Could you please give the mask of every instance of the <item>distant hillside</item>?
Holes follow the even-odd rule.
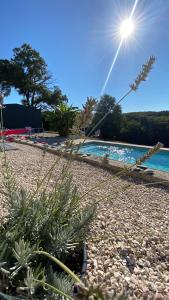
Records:
[[[134,112],[124,113],[123,115],[127,116],[128,117],[159,117],[163,116],[167,117],[165,116],[169,117],[169,111],[161,111],[157,112],[151,111],[146,111],[144,112]]]
[[[157,112],[150,111],[146,112],[138,112],[124,113],[123,115],[123,119],[121,131],[121,139],[124,141],[141,144],[152,145],[156,144],[157,142],[161,142],[165,145],[163,146],[169,147],[169,111],[163,111]]]

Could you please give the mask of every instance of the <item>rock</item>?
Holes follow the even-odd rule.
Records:
[[[132,243],[137,246],[140,246],[140,244],[137,240],[133,240]]]
[[[140,169],[142,168],[140,168],[136,166],[134,166],[133,168],[132,166],[132,171],[139,172],[143,171]]]
[[[127,276],[123,278],[125,279],[125,281],[129,284],[131,280],[131,278]]]
[[[109,266],[110,262],[110,260],[106,260],[105,262],[104,260],[104,266],[107,267]]]
[[[97,274],[103,278],[104,274],[104,272],[100,270],[98,270]]]
[[[154,170],[150,169],[147,169],[143,171],[144,174],[149,175],[153,175],[154,174]]]
[[[130,254],[132,255],[127,256],[126,259],[126,266],[129,268],[130,272],[133,272],[134,268],[136,264],[135,260],[134,255]]]
[[[157,293],[156,294],[154,298],[154,300],[164,300],[163,296],[161,294]]]
[[[143,262],[140,258],[137,263],[142,269],[144,266],[144,260]]]
[[[114,279],[115,277],[118,281],[121,277],[121,273],[119,272],[114,272],[113,277],[114,275]]]
[[[93,252],[97,252],[97,248],[94,246],[93,246],[89,249]]]
[[[93,263],[94,268],[97,268],[98,266],[97,260],[95,259],[94,258]]]
[[[146,170],[148,168],[146,166],[140,165],[135,165],[142,170]]]

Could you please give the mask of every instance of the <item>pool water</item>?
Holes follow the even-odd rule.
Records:
[[[124,163],[133,164],[148,151],[148,148],[144,147],[116,144],[110,144],[99,142],[89,142],[81,146],[79,152],[84,154],[88,153],[94,156],[102,157],[106,154],[108,154],[110,159],[123,162]],[[161,151],[155,154],[149,159],[145,161],[143,165],[149,168],[153,169],[157,169],[162,171],[169,172],[169,151],[161,150]]]

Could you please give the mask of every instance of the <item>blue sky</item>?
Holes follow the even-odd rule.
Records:
[[[26,42],[39,51],[46,61],[49,69],[53,76],[55,82],[69,98],[69,103],[80,107],[85,100],[87,96],[99,97],[114,56],[119,44],[120,39],[118,31],[121,21],[129,15],[135,2],[134,0],[37,0],[31,0],[27,1],[19,0],[12,0],[1,1],[1,16],[0,21],[1,35],[0,58],[10,58],[12,55],[12,49],[21,45]],[[138,73],[142,64],[145,62],[150,55],[154,55],[157,59],[156,63],[149,77],[147,82],[143,83],[137,92],[128,97],[122,105],[123,112],[133,111],[162,110],[169,110],[169,17],[169,0],[138,0],[137,6],[133,17],[135,24],[135,31],[132,37],[125,42],[118,57],[107,86],[105,92],[114,96],[117,100],[126,92]],[[15,91],[6,99],[6,103],[19,103],[21,98]]]

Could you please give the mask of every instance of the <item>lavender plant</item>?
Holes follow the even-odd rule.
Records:
[[[64,166],[59,177],[54,184],[53,188],[49,191],[44,183],[47,183],[53,172],[53,166],[47,174],[38,182],[36,190],[33,194],[18,186],[7,162],[6,153],[4,153],[4,157],[3,178],[4,182],[6,199],[4,202],[8,211],[8,215],[0,226],[0,291],[22,295],[31,299],[40,299],[37,295],[37,290],[42,298],[49,294],[42,289],[38,290],[38,285],[33,280],[34,277],[39,280],[43,278],[51,278],[51,283],[55,284],[64,282],[65,278],[60,278],[58,271],[53,269],[52,265],[48,264],[46,259],[38,258],[33,261],[34,251],[44,250],[66,262],[75,250],[81,247],[85,238],[88,226],[92,219],[96,209],[95,203],[85,205],[81,209],[80,200],[76,187],[72,181],[72,176],[67,168]],[[69,291],[72,284],[70,279]],[[44,271],[45,265],[49,266]],[[67,287],[69,281],[67,280]]]

